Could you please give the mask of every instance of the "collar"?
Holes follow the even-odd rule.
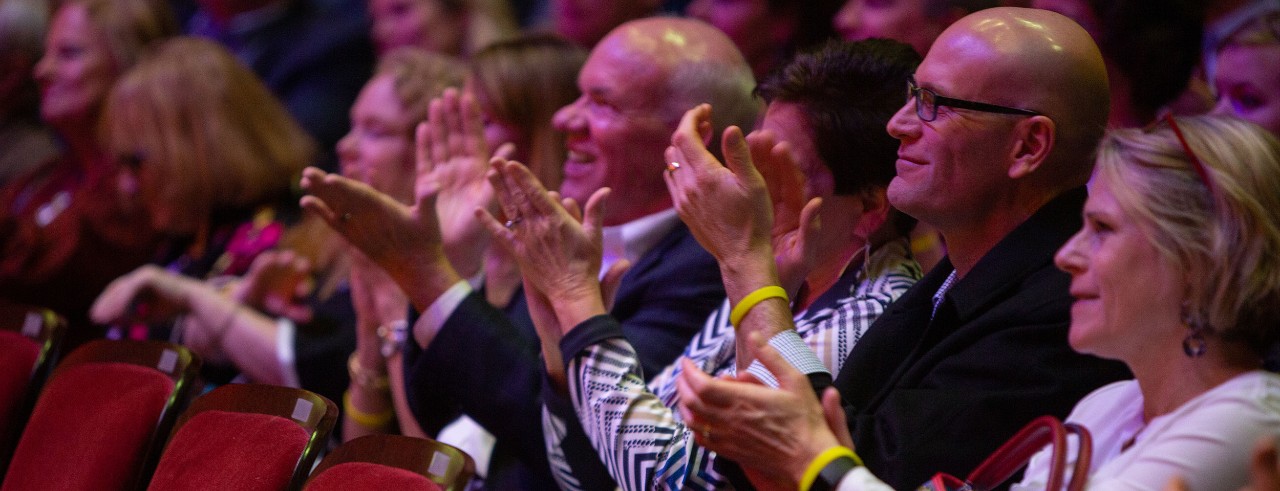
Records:
[[[1012,288],[1019,288],[1024,278],[1047,265],[1052,266],[1054,253],[1081,227],[1082,219],[1080,213],[1088,193],[1083,186],[1063,193],[1039,209],[1029,218],[1008,234],[980,259],[965,277],[957,279],[943,295],[952,299],[960,319],[967,319],[984,309],[987,304],[1006,295],[1006,291]],[[945,261],[935,268],[934,274],[943,268],[951,268],[949,261]],[[1062,273],[1054,268],[1054,273]]]
[[[612,264],[624,258],[634,264],[664,237],[671,232],[680,221],[675,209],[671,208],[666,210],[645,216],[623,224],[602,228],[602,256],[601,274],[607,271]]]

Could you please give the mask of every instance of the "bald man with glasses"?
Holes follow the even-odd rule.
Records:
[[[744,250],[725,280],[731,303],[755,303],[742,319],[741,330],[775,332],[770,339],[738,339],[776,375],[781,389],[766,388],[747,379],[713,379],[693,369],[680,376],[681,407],[690,427],[699,428],[699,443],[740,464],[756,484],[861,490],[871,473],[895,489],[916,488],[938,470],[965,476],[1024,424],[1045,413],[1063,417],[1089,390],[1128,376],[1122,365],[1075,353],[1066,341],[1071,304],[1068,276],[1054,267],[1053,253],[1078,229],[1095,147],[1104,129],[1109,109],[1107,76],[1099,50],[1082,27],[1054,12],[1000,7],[972,14],[943,31],[907,85],[907,101],[888,124],[888,132],[900,141],[896,176],[887,188],[890,204],[942,232],[949,255],[881,316],[858,343],[835,378],[820,372],[804,374],[792,367],[810,366],[803,351],[794,349],[788,305],[780,299],[759,300],[747,293],[776,281],[768,269],[772,251]],[[838,450],[856,448],[856,457]]]

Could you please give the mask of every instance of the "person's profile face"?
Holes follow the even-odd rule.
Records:
[[[1280,43],[1265,44],[1230,45],[1219,51],[1213,82],[1219,98],[1213,113],[1236,116],[1263,126],[1274,135],[1280,136]]]
[[[805,177],[805,200],[815,197],[831,198],[835,189],[834,176],[824,163],[819,153],[803,107],[796,104],[776,101],[769,104],[759,129],[773,132],[779,142],[787,142],[790,146],[796,169]]]
[[[612,37],[606,39],[592,52],[580,73],[578,83],[583,95],[557,112],[552,120],[556,128],[565,133],[568,153],[564,168],[564,179],[560,187],[561,194],[583,203],[598,189],[609,186],[614,191],[607,208],[606,225],[610,216],[631,216],[629,208],[653,203],[652,194],[667,192],[661,174],[664,167],[663,154],[679,116],[669,109],[667,81],[670,75],[650,56],[630,49],[626,41]]]
[[[374,78],[363,88],[351,110],[351,129],[338,143],[336,148],[343,175],[361,181],[403,202],[411,202],[413,198],[414,172],[414,145],[411,136],[413,129],[406,110],[396,94],[392,76],[381,75]]]
[[[92,23],[87,8],[78,4],[70,4],[57,12],[47,34],[45,55],[35,66],[35,75],[41,89],[41,114],[45,121],[56,127],[92,124],[117,77],[116,64],[108,48],[105,35],[100,28]]]
[[[946,26],[940,20],[929,17],[926,11],[925,0],[848,0],[833,19],[833,26],[843,39],[853,41],[874,38],[889,38],[910,44],[922,55],[926,53],[933,42]]]
[[[1055,255],[1055,264],[1071,276],[1070,293],[1075,299],[1071,309],[1070,344],[1076,351],[1124,361],[1132,360],[1154,346],[1164,346],[1174,350],[1186,332],[1184,326],[1174,330],[1160,329],[1167,326],[1181,326],[1180,313],[1186,285],[1183,273],[1155,248],[1151,237],[1119,203],[1113,193],[1113,184],[1102,175],[1095,175],[1083,213],[1084,225]]]
[[[933,121],[922,121],[916,112],[916,99],[912,96],[889,121],[887,131],[900,142],[896,167],[897,174],[886,190],[891,204],[906,213],[943,231],[971,226],[990,214],[996,205],[994,197],[1005,195],[1010,182],[1007,172],[1016,139],[1012,132],[1018,119],[1027,117],[940,106]],[[989,61],[994,49],[965,34],[941,37],[918,68],[914,76],[917,86],[947,97],[1017,107],[1016,101],[994,99],[1012,91]],[[907,94],[907,84],[904,80],[903,91]]]

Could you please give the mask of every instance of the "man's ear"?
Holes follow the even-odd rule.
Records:
[[[1056,128],[1053,120],[1043,115],[1036,115],[1019,122],[1015,125],[1015,132],[1017,139],[1011,151],[1013,163],[1008,170],[1008,176],[1013,179],[1020,179],[1030,175],[1046,162],[1056,140]]]
[[[887,191],[883,186],[860,193],[860,199],[863,210],[863,215],[856,226],[855,234],[861,237],[870,237],[876,232],[881,229],[888,220],[890,213],[890,207],[887,197]]]

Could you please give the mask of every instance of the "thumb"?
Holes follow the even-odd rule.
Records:
[[[853,449],[854,447],[851,435],[849,430],[845,412],[841,403],[841,398],[837,390],[833,387],[828,387],[822,394],[822,403],[824,418],[835,436],[840,445]]]
[[[620,259],[611,265],[604,275],[601,284],[601,291],[606,311],[611,311],[623,277],[632,265],[630,261],[626,259]]]
[[[592,236],[599,236],[603,227],[603,219],[606,209],[606,202],[608,197],[611,192],[611,188],[605,187],[594,192],[588,200],[584,209],[583,222],[584,228],[588,227],[587,232]]]
[[[726,166],[741,180],[758,175],[752,160],[750,149],[741,129],[736,126],[730,126],[723,131],[721,143],[722,152],[726,161]]]

